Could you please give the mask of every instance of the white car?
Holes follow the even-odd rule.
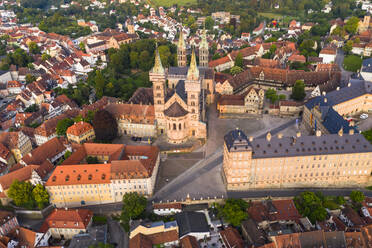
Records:
[[[360,115],[360,119],[364,120],[368,118],[368,114],[364,114],[366,113]]]

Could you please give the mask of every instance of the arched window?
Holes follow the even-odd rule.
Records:
[[[174,122],[173,126],[173,130],[176,130],[176,124]]]
[[[179,130],[183,129],[182,128],[181,122],[179,125]]]
[[[191,106],[195,106],[195,102],[192,101],[191,104]]]
[[[169,122],[169,131],[171,128],[171,124]]]
[[[195,109],[192,109],[192,113],[195,113]]]

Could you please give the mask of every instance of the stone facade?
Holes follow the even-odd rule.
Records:
[[[223,167],[223,176],[228,190],[242,190],[264,188],[335,187],[346,187],[368,185],[372,168],[372,145],[360,134],[344,134],[342,133],[322,136],[320,131],[314,136],[302,136],[299,132],[296,137],[283,137],[279,135],[273,138],[269,132],[265,138],[252,139],[252,137],[248,138],[241,130],[235,130],[228,133],[225,137]]]

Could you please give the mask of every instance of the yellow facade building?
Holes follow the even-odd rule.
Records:
[[[223,168],[223,177],[228,190],[241,190],[265,188],[290,188],[313,187],[346,187],[367,185],[370,181],[372,166],[372,145],[360,134],[355,134],[352,128],[349,134],[343,133],[342,128],[338,134],[321,135],[319,129],[316,136],[303,136],[299,133],[294,137],[284,137],[280,135],[273,137],[269,132],[265,138],[249,138],[240,130],[231,131],[225,136]]]
[[[81,121],[81,122],[76,123],[68,128],[66,131],[66,135],[68,139],[68,141],[76,143],[81,144],[88,141],[94,140],[95,136],[95,133],[93,127],[89,123]]]
[[[152,196],[155,185],[156,177],[160,162],[159,151],[157,147],[151,146],[125,146],[121,144],[103,144],[85,143],[68,158],[64,161],[62,165],[57,166],[45,185],[50,195],[50,202],[58,207],[73,207],[85,205],[91,205],[118,202],[122,201],[122,198],[125,193],[134,192],[147,196]],[[97,164],[87,164],[87,157],[93,157],[97,159]]]

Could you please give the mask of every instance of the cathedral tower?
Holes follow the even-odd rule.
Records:
[[[165,124],[164,113],[165,95],[166,87],[165,82],[166,84],[166,74],[164,69],[162,65],[157,45],[156,47],[155,62],[154,66],[149,73],[150,79],[150,80],[153,84],[153,95],[154,103],[155,117],[158,121],[158,125],[161,133],[165,132],[164,131]]]
[[[199,66],[204,67],[208,67],[209,55],[209,51],[208,42],[207,42],[205,26],[204,26],[203,30],[201,44],[200,42],[199,49]]]
[[[186,46],[184,38],[182,29],[181,29],[179,37],[179,39],[177,47],[177,57],[178,67],[186,67],[187,63]]]
[[[195,52],[193,47],[190,66],[187,73],[187,77],[185,83],[185,88],[187,95],[187,100],[188,110],[191,114],[193,120],[199,120],[200,118],[200,99],[201,85],[200,81],[199,70],[197,66]]]

